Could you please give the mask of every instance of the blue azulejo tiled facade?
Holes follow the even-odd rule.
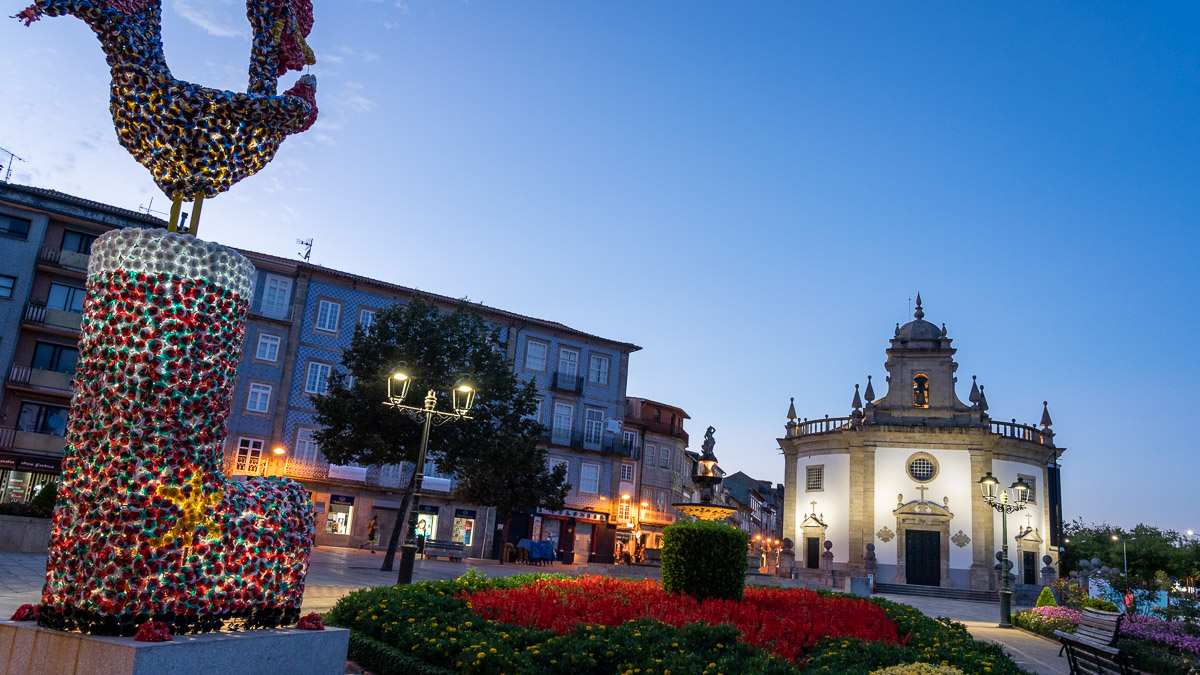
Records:
[[[365,542],[370,520],[377,517],[380,541],[389,534],[412,466],[361,467],[330,465],[310,436],[317,428],[309,396],[325,391],[328,376],[337,369],[358,325],[372,321],[373,313],[394,303],[407,303],[415,290],[294,261],[246,252],[258,269],[227,447],[227,465],[233,473],[288,475],[310,488],[318,511],[318,545],[359,546]],[[629,354],[638,347],[588,335],[565,326],[476,305],[485,319],[497,327],[518,378],[535,380],[540,402],[539,419],[548,429],[543,442],[551,463],[566,462],[571,489],[565,511],[528,513],[515,515],[509,529],[514,543],[522,538],[552,539],[563,555],[612,560],[612,522],[621,450],[612,422],[622,419]],[[429,538],[463,543],[468,555],[481,556],[501,551],[493,509],[452,500],[453,476],[428,466],[419,519],[421,531]],[[447,310],[459,301],[424,294]]]

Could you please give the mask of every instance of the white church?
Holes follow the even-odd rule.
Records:
[[[983,387],[972,381],[967,404],[955,392],[957,363],[945,327],[926,321],[918,294],[914,321],[897,327],[887,352],[887,394],[876,401],[870,377],[861,396],[857,384],[849,417],[798,419],[793,405],[789,411],[785,437],[778,441],[785,457],[784,536],[794,541],[797,567],[817,568],[829,541],[833,569],[864,577],[869,544],[874,544],[878,582],[979,590],[996,589],[995,554],[1002,546],[1000,514],[983,500],[977,483],[988,471],[1005,487],[1021,479],[1031,487],[1028,508],[1008,516],[1009,552],[1017,584],[1036,584],[1046,554],[1057,564],[1062,527],[1059,459],[1065,450],[1055,445],[1050,416],[1044,404],[1039,426],[991,419]]]

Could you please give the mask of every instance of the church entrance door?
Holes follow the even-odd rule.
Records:
[[[818,569],[820,565],[820,539],[816,537],[807,537],[806,542],[805,561],[807,569]]]
[[[905,549],[906,583],[920,585],[939,586],[941,582],[940,562],[941,547],[940,532],[908,529],[906,533]]]

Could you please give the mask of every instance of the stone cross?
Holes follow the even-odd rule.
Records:
[[[920,501],[925,502],[925,493],[929,488],[925,485],[919,485],[915,488],[921,492],[921,496]]]
[[[816,506],[818,502],[816,501],[812,501],[811,504],[813,508],[812,512],[815,516],[815,506]]]

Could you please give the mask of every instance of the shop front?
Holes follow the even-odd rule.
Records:
[[[61,472],[61,457],[12,453],[0,453],[0,503],[28,503],[42,489],[48,484],[59,480]]]
[[[616,525],[609,523],[609,514],[593,511],[568,509],[553,511],[539,509],[534,513],[524,517],[520,514],[514,514],[509,540],[514,544],[525,538],[537,541],[548,541],[552,543],[561,561],[565,563],[584,563],[588,562],[611,563],[615,560],[614,550],[616,545]]]

